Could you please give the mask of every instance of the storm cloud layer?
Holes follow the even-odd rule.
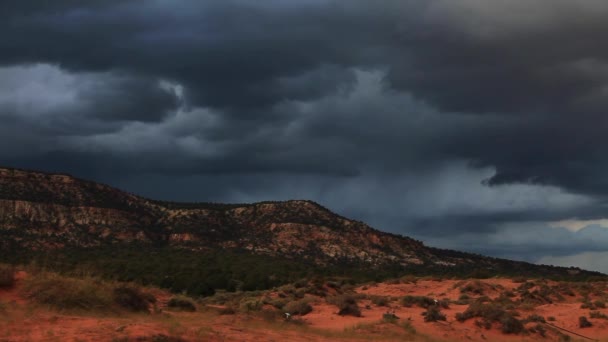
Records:
[[[336,211],[367,222],[380,229],[416,237],[430,244],[525,260],[577,265],[598,269],[588,256],[608,252],[608,230],[603,226],[608,195],[608,159],[605,152],[608,121],[608,47],[602,42],[608,33],[608,4],[599,0],[459,0],[388,0],[377,2],[358,0],[247,1],[243,0],[199,1],[22,1],[0,3],[0,164],[62,172],[101,181],[150,197],[173,200],[242,202],[298,198],[313,199]]]

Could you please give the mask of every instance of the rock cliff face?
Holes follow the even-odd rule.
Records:
[[[362,223],[341,217],[311,201],[267,202],[241,205],[168,203],[150,200],[120,191],[108,186],[74,178],[69,176],[3,168],[0,171],[0,231],[3,243],[33,249],[98,246],[102,244],[137,241],[147,243],[197,249],[217,247],[246,249],[259,254],[305,258],[321,263],[343,260],[380,264],[386,261],[399,261],[405,263],[421,263],[420,256],[427,257],[424,245],[412,239],[380,232]]]
[[[90,247],[135,241],[147,244],[201,250],[217,248],[234,248],[258,254],[307,260],[322,265],[350,262],[376,267],[388,264],[404,266],[477,267],[488,269],[516,269],[531,265],[452,251],[446,251],[426,247],[420,242],[407,237],[381,232],[362,223],[342,217],[311,201],[266,202],[250,204],[172,203],[149,200],[108,186],[64,175],[0,168],[0,248],[12,248],[38,250],[72,247]]]

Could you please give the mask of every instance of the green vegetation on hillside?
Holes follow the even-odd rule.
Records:
[[[192,296],[211,296],[218,290],[224,290],[229,292],[263,290],[305,279],[333,277],[343,277],[353,283],[358,283],[398,278],[406,275],[423,276],[438,276],[446,278],[458,278],[474,276],[479,271],[472,266],[438,266],[415,265],[404,267],[398,264],[388,264],[381,268],[372,268],[368,265],[345,261],[329,266],[320,266],[302,259],[290,259],[252,254],[248,251],[230,250],[217,250],[195,251],[181,248],[155,247],[144,244],[117,244],[94,248],[75,248],[42,252],[27,251],[4,253],[0,250],[0,261],[23,264],[34,264],[44,269],[71,275],[95,274],[107,279],[157,286],[178,293],[184,292]],[[496,276],[510,276],[514,273],[532,273],[537,269],[506,268],[495,273]],[[571,275],[568,280],[589,280],[589,275]],[[562,273],[552,278],[564,278]],[[546,276],[555,275],[549,272]]]

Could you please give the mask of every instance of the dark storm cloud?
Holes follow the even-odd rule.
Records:
[[[35,6],[30,2],[5,5],[0,60],[7,64],[26,62],[51,62],[73,71],[121,71],[174,81],[184,85],[189,105],[221,108],[225,113],[258,124],[263,120],[277,120],[277,115],[268,115],[275,104],[287,100],[307,101],[352,84],[351,68],[378,68],[387,70],[386,77],[392,87],[409,92],[446,112],[510,116],[497,126],[480,119],[478,127],[470,132],[455,132],[437,158],[450,157],[471,160],[477,165],[496,167],[497,173],[487,181],[489,185],[523,182],[556,185],[578,192],[600,194],[608,192],[608,184],[599,177],[607,165],[597,165],[605,140],[604,130],[608,125],[608,117],[602,114],[607,106],[604,86],[608,80],[607,52],[601,42],[608,30],[608,26],[603,19],[608,6],[591,0],[579,2],[517,1],[506,3],[469,0],[459,2],[385,1],[380,5],[362,1],[301,1],[288,4],[273,2],[256,4],[244,1],[153,1],[144,3],[132,1],[88,3],[54,1],[52,5]],[[105,90],[106,113],[134,113],[133,102],[111,104],[121,98]],[[144,107],[136,114],[146,116],[149,111]],[[147,101],[150,107],[158,107],[157,103]]]
[[[297,85],[297,76],[326,64],[335,75],[340,76],[341,70],[330,65],[341,63],[353,50],[346,50],[334,45],[347,32],[334,30],[327,25],[317,25],[328,6],[297,6],[275,9],[234,1],[189,2],[181,1],[170,3],[161,1],[144,3],[130,1],[94,9],[82,6],[36,10],[31,15],[12,16],[6,22],[0,49],[7,52],[0,57],[5,63],[30,62],[53,62],[71,70],[97,70],[126,69],[141,73],[177,80],[186,86],[192,103],[198,105],[247,108],[269,105],[284,98],[312,98],[341,81],[344,77],[326,77],[316,85]],[[295,85],[288,81],[296,78]]]
[[[608,161],[604,152],[608,122],[608,49],[601,43],[608,32],[608,5],[599,0],[427,1],[410,0],[362,1],[313,0],[305,1],[75,1],[59,0],[50,2],[18,1],[0,3],[0,158],[0,162],[18,166],[66,171],[114,184],[153,197],[181,200],[252,201],[266,199],[311,198],[350,216],[367,221],[380,228],[428,238],[442,234],[441,245],[466,246],[467,233],[490,239],[490,235],[513,230],[501,223],[544,222],[573,217],[588,219],[603,218],[608,191]],[[568,246],[556,245],[560,251],[568,251]]]

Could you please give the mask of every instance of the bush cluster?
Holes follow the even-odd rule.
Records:
[[[0,265],[0,288],[10,288],[14,286],[16,281],[15,276],[15,271],[13,266],[7,265]]]
[[[170,308],[176,309],[178,310],[192,312],[196,311],[196,307],[191,299],[188,298],[183,296],[175,296],[170,299],[167,305]]]
[[[301,299],[299,300],[293,301],[288,303],[283,307],[283,311],[284,311],[291,314],[292,315],[298,315],[302,316],[307,314],[311,312],[313,309],[311,305],[309,304],[309,300],[305,299]]]
[[[114,301],[121,307],[135,312],[148,311],[150,304],[157,302],[155,297],[143,292],[137,287],[124,285],[121,285],[113,289]]]
[[[107,310],[113,305],[113,297],[112,288],[108,285],[95,279],[87,278],[79,279],[62,277],[56,274],[48,273],[44,273],[30,277],[26,279],[24,289],[27,297],[40,304],[48,305],[57,309]]]
[[[510,334],[516,334],[520,333],[524,330],[524,326],[522,322],[515,318],[513,314],[506,311],[496,303],[481,303],[477,302],[472,304],[462,313],[456,314],[456,319],[461,322],[463,322],[471,318],[477,317],[482,319],[480,324],[489,329],[494,322],[501,323],[503,333]]]
[[[351,295],[345,294],[336,296],[329,297],[325,300],[329,303],[337,306],[339,310],[338,315],[349,315],[357,317],[361,317],[361,312],[355,297]]]
[[[582,328],[591,327],[592,325],[592,323],[588,321],[588,319],[584,316],[580,316],[579,319],[579,327]]]
[[[389,297],[385,296],[371,296],[370,299],[373,304],[379,306],[387,306],[389,303]]]
[[[445,321],[446,320],[446,316],[440,311],[439,307],[435,306],[430,306],[432,307],[427,308],[426,312],[421,313],[424,317],[424,321],[427,322]]]
[[[415,305],[422,308],[428,308],[432,306],[436,306],[434,299],[426,296],[416,296],[406,295],[401,300],[401,304],[406,307],[411,307]],[[437,306],[447,309],[449,308],[449,299],[443,299],[438,301],[437,302]]]

